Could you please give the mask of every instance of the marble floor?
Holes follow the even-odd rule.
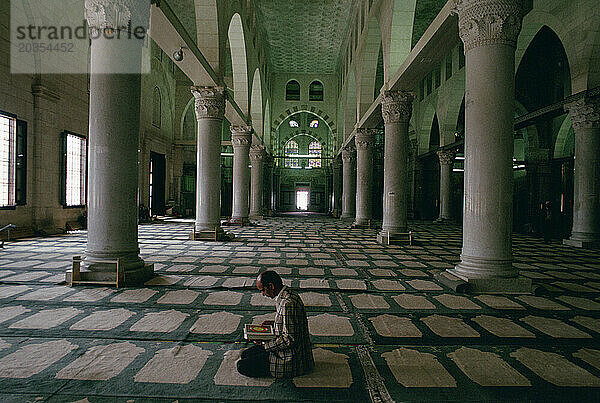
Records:
[[[461,241],[460,227],[450,224],[410,223],[416,239],[414,245],[383,246],[377,243],[375,230],[350,228],[351,222],[316,216],[297,216],[257,221],[255,226],[226,228],[237,236],[233,243],[189,241],[190,223],[160,223],[138,227],[142,259],[154,263],[156,277],[140,288],[68,287],[62,281],[74,255],[84,254],[86,232],[13,242],[0,249],[0,401],[36,401],[71,402],[204,400],[209,401],[370,401],[377,402],[437,400],[445,401],[518,400],[600,400],[600,250],[581,250],[523,235],[514,235],[514,265],[535,284],[532,295],[458,295],[433,277],[459,261]],[[268,268],[281,273],[285,283],[298,289],[307,309],[317,367],[313,373],[291,380],[249,379],[235,373],[235,361],[242,347],[242,324],[273,318],[273,302],[257,293],[254,282],[257,273]]]

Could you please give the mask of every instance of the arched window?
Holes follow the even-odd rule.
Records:
[[[300,99],[300,85],[297,81],[293,80],[292,80],[287,83],[286,88],[286,100],[297,101],[301,100]]]
[[[153,126],[160,128],[161,126],[161,96],[160,89],[157,87],[154,88],[153,97],[153,105],[152,122]]]
[[[284,148],[284,153],[286,157],[289,156],[298,155],[299,151],[298,143],[293,140],[289,140],[286,144]],[[298,158],[285,158],[284,165],[287,168],[296,168],[300,167]]]
[[[317,156],[319,158],[313,158],[309,159],[309,167],[314,168],[319,168],[322,166],[321,161],[322,148],[320,143],[315,141],[314,141],[309,144],[309,155],[313,156]]]
[[[309,101],[323,101],[323,96],[324,92],[322,83],[318,81],[314,81],[310,84],[309,91]]]

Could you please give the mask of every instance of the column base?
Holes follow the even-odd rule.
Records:
[[[450,222],[453,220],[449,217],[438,217],[435,221],[434,219],[434,223],[445,223]]]
[[[252,225],[251,221],[250,221],[249,217],[231,217],[227,219],[226,225],[237,226],[248,226]]]
[[[340,219],[354,219],[355,217],[355,215],[354,214],[346,213],[342,213],[340,217]]]
[[[468,290],[464,292],[475,293],[508,294],[528,294],[532,293],[532,283],[531,279],[523,276],[507,277],[469,278],[457,272],[456,269],[447,269],[446,272],[460,280],[464,281],[467,284],[462,286]],[[449,280],[453,280],[452,277],[448,277]]]
[[[234,239],[234,236],[223,231],[222,227],[217,227],[212,231],[208,230],[202,231],[198,231],[194,230],[194,231],[190,233],[189,238],[191,240],[214,241],[230,241]]]
[[[571,237],[572,238],[567,239],[563,239],[563,244],[569,246],[588,249],[600,248],[600,240],[591,240],[579,239]]]
[[[248,218],[248,220],[263,220],[264,218],[265,217],[261,214],[251,214]]]
[[[361,229],[368,229],[373,228],[372,225],[372,220],[368,219],[356,219],[352,225],[352,228]]]
[[[142,285],[149,280],[154,277],[154,263],[143,263],[142,267],[132,270],[127,270],[121,273],[121,278],[119,282],[119,286],[135,286]],[[95,271],[87,269],[80,270],[78,285],[97,285],[108,285],[109,283],[116,284],[117,275],[115,267],[114,271]],[[65,278],[67,285],[71,284],[72,274],[72,270],[68,270],[66,273]]]
[[[378,233],[377,238],[377,242],[385,245],[400,244],[407,243],[412,246],[413,239],[413,235],[412,231],[391,231],[383,230]]]

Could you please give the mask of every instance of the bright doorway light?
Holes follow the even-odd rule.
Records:
[[[296,206],[298,210],[301,210],[306,211],[308,208],[308,200],[309,192],[306,190],[298,190],[296,193]]]

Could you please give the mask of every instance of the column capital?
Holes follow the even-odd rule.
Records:
[[[352,162],[356,160],[356,149],[354,145],[350,144],[348,145],[342,149],[342,158],[345,163]]]
[[[409,122],[411,117],[412,109],[412,102],[414,98],[413,93],[405,91],[383,91],[382,108],[382,116],[385,124],[403,122]]]
[[[355,137],[355,144],[357,150],[369,150],[373,148],[375,141],[375,134],[379,131],[376,129],[371,129],[361,128],[357,130]]]
[[[452,165],[454,161],[455,155],[455,151],[453,150],[438,150],[437,153],[439,160],[440,164],[443,165]]]
[[[225,107],[226,93],[224,87],[214,87],[192,86],[191,91],[195,99],[195,110],[197,119],[223,119],[225,112]]]
[[[100,30],[110,28],[129,31],[138,27],[149,28],[150,6],[150,0],[85,0],[85,17],[90,28]]]
[[[250,158],[253,163],[256,161],[257,162],[261,162],[266,159],[268,155],[266,151],[264,146],[262,145],[254,144],[256,145],[251,145],[250,152]]]
[[[459,18],[459,35],[464,43],[465,52],[473,48],[486,45],[504,44],[516,48],[516,44],[517,38],[521,29],[524,10],[524,0],[454,0],[455,10]]]
[[[575,130],[582,128],[600,128],[600,96],[595,96],[593,97],[585,97],[566,105],[565,106],[569,113],[571,119],[572,125]]]
[[[233,125],[230,126],[232,146],[234,147],[249,147],[252,143],[252,127],[244,125]]]

